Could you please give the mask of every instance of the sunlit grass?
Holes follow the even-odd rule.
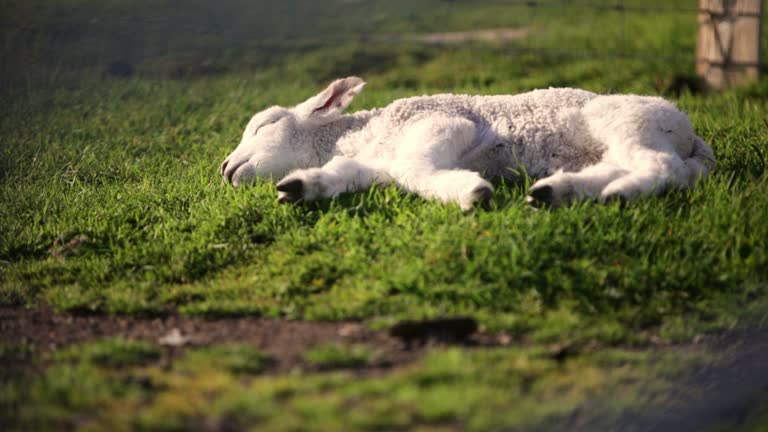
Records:
[[[252,23],[254,9],[189,10],[159,1],[156,12],[187,23],[229,22],[222,37],[196,35],[147,19],[147,5],[72,0],[33,13],[43,2],[13,2],[15,12],[2,15],[4,53],[19,61],[4,63],[0,133],[0,306],[25,307],[47,302],[61,312],[162,315],[171,311],[208,317],[256,315],[294,319],[353,320],[381,329],[400,320],[459,315],[474,317],[487,332],[504,332],[527,345],[521,348],[433,350],[413,366],[362,379],[350,371],[263,376],[273,359],[253,347],[235,345],[196,347],[163,368],[157,363],[161,352],[151,343],[112,339],[43,352],[25,344],[0,344],[3,364],[45,364],[39,376],[20,375],[0,387],[0,420],[13,419],[23,429],[78,427],[130,429],[230,429],[291,430],[311,424],[320,430],[432,428],[478,430],[557,424],[575,409],[592,400],[606,418],[638,404],[663,402],[664,389],[702,359],[685,352],[653,357],[649,344],[690,343],[698,335],[746,326],[765,317],[768,282],[768,122],[768,87],[765,82],[719,95],[675,93],[668,83],[692,76],[695,16],[664,14],[651,20],[634,15],[625,22],[634,37],[624,40],[612,11],[595,15],[581,7],[568,13],[545,7],[534,17],[472,2],[421,2],[406,14],[406,2],[343,3],[344,13],[317,12],[299,40],[258,42],[242,29],[271,30]],[[248,117],[269,104],[293,105],[316,93],[330,78],[357,73],[370,82],[351,109],[377,108],[401,97],[427,93],[514,93],[547,86],[575,86],[599,92],[667,93],[691,118],[698,134],[714,146],[719,169],[691,191],[675,191],[623,205],[582,202],[557,210],[533,210],[523,203],[529,178],[498,184],[490,210],[467,212],[386,187],[311,204],[277,205],[272,181],[235,189],[221,181],[217,166],[235,146]],[[433,47],[410,43],[355,43],[346,38],[372,26],[383,34],[531,25],[531,39],[508,44]],[[305,351],[301,360],[313,369],[366,369],[377,347],[320,346]],[[577,355],[561,365],[547,354],[549,346],[620,347]],[[129,79],[103,77],[104,67],[118,52],[136,68]],[[119,29],[144,26],[143,41],[104,35],[103,25]],[[595,53],[650,52],[658,56],[561,55],[573,47]],[[259,23],[278,26],[294,16],[279,7]],[[316,40],[331,28],[347,36],[332,44]],[[55,30],[79,28],[73,39],[55,38]],[[209,60],[225,68],[214,73],[199,64]],[[362,13],[374,21],[351,19]],[[310,14],[317,2],[305,2]]]

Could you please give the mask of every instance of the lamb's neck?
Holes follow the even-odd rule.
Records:
[[[335,156],[340,155],[353,156],[343,143],[355,142],[355,135],[362,133],[368,123],[375,114],[375,111],[360,111],[350,114],[344,114],[338,119],[317,129],[313,135],[313,140],[319,152],[318,156],[322,165]]]

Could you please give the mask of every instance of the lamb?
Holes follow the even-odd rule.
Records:
[[[498,176],[513,178],[524,172],[538,179],[530,188],[527,199],[532,205],[559,206],[582,198],[606,201],[615,198],[627,199],[659,192],[669,187],[686,188],[710,174],[716,165],[712,148],[694,133],[690,120],[671,103],[661,98],[631,95],[600,95],[579,89],[553,88],[516,95],[478,96],[446,94],[399,99],[384,108],[347,114],[343,112],[366,84],[358,76],[335,80],[323,91],[291,109],[275,106],[256,114],[246,126],[241,143],[220,166],[223,177],[236,186],[258,178],[282,179],[276,184],[278,202],[312,201],[368,188],[374,184],[395,184],[422,197],[457,204],[464,210],[489,203],[494,190],[488,179]]]

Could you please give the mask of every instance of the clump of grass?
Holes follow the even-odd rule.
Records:
[[[176,368],[190,370],[213,369],[224,370],[236,374],[257,374],[262,372],[270,366],[273,362],[271,357],[255,348],[243,345],[215,345],[202,348],[192,349],[187,352],[184,358],[177,366]]]
[[[586,405],[590,409],[582,413],[589,419],[607,422],[601,429],[615,429],[610,422],[618,413],[647,406],[666,406],[695,392],[681,387],[674,393],[667,392],[692,364],[701,367],[711,361],[708,354],[685,351],[639,354],[631,351],[613,350],[585,354],[560,363],[551,358],[544,347],[477,349],[456,348],[433,351],[412,364],[380,375],[362,376],[347,371],[266,375],[243,379],[234,368],[221,367],[225,355],[241,349],[220,350],[200,349],[170,368],[135,366],[116,368],[97,368],[85,363],[71,364],[57,361],[40,376],[31,377],[27,384],[31,389],[18,421],[25,429],[52,429],[77,423],[95,429],[129,429],[137,424],[148,430],[189,429],[192,424],[204,424],[215,429],[302,430],[310,423],[316,430],[408,430],[440,424],[449,425],[448,430],[565,429],[575,408]],[[356,357],[355,364],[360,364],[362,355],[337,346],[323,346],[310,350],[326,364],[338,365]],[[153,385],[142,385],[138,377],[146,377]],[[201,363],[190,362],[190,357],[196,357]]]
[[[373,352],[367,347],[360,345],[324,344],[315,346],[303,353],[302,357],[308,364],[318,369],[356,368],[366,366],[373,358]]]
[[[25,343],[6,343],[0,343],[0,363],[13,362],[20,362],[29,359],[35,351],[34,347],[32,345]]]
[[[120,337],[115,337],[76,345],[55,353],[55,358],[60,361],[89,364],[99,367],[121,367],[146,364],[156,360],[161,356],[158,348],[146,342],[127,339]]]

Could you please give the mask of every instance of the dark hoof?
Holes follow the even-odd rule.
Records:
[[[282,181],[275,186],[278,192],[278,203],[296,202],[302,198],[304,186],[302,181],[298,179],[291,180],[286,180]]]
[[[480,186],[472,191],[472,199],[474,207],[481,207],[486,210],[488,210],[490,206],[490,202],[493,196],[493,190],[486,186]]]
[[[618,204],[620,208],[624,208],[628,205],[629,201],[629,199],[623,195],[619,193],[617,193],[605,197],[603,198],[605,203],[618,203]]]
[[[527,201],[531,206],[538,207],[543,205],[552,206],[554,199],[554,191],[552,187],[547,185],[536,187],[530,189]]]

